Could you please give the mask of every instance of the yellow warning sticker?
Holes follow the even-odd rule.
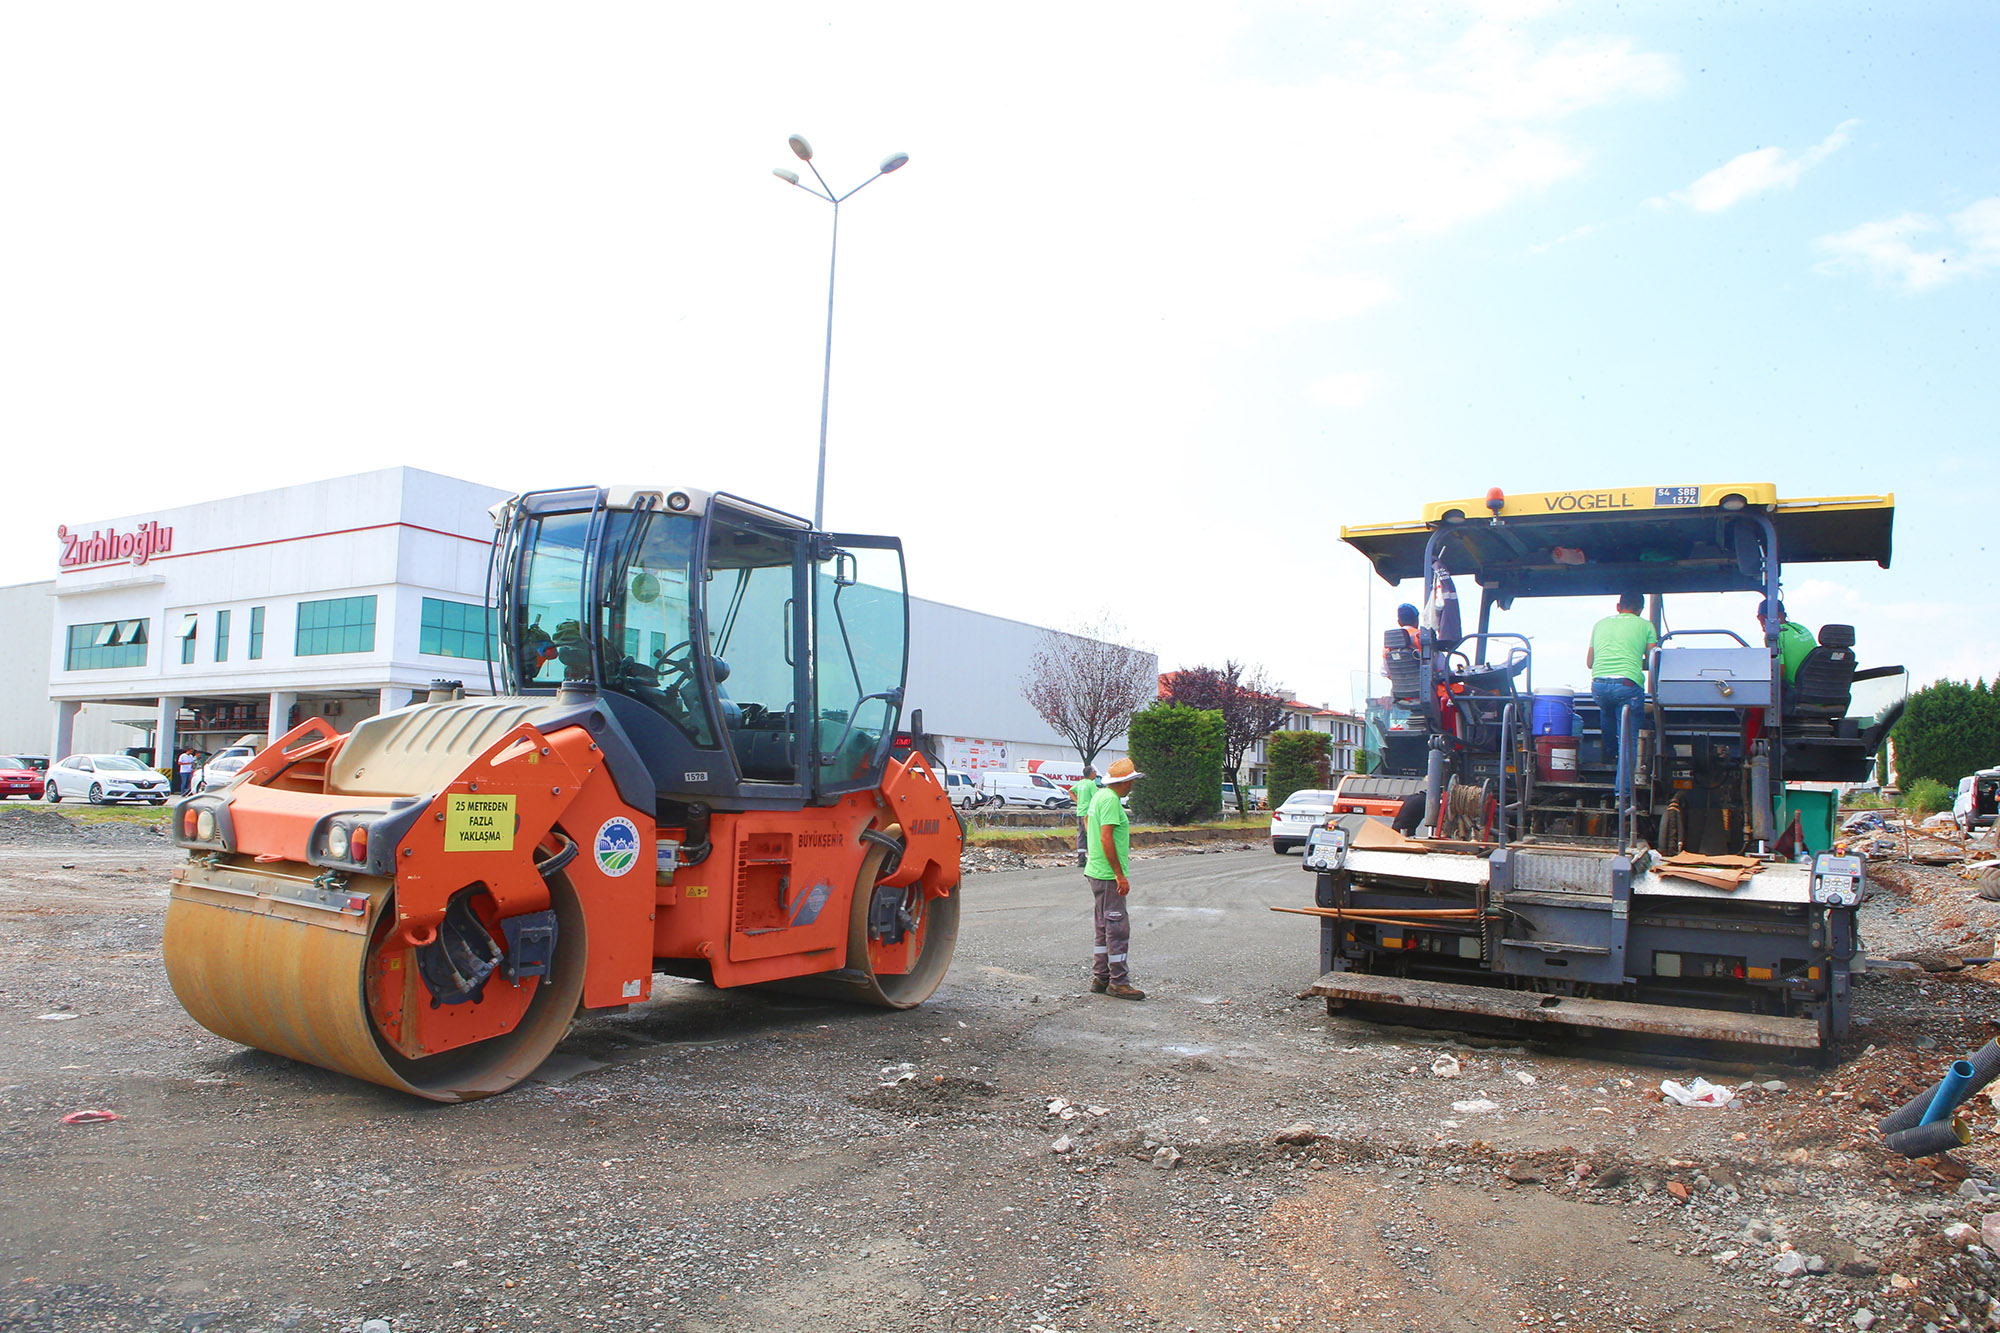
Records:
[[[702,885],[693,885],[684,889],[684,896],[688,898],[705,898],[709,896],[708,886]]]
[[[514,795],[448,793],[446,799],[444,849],[449,852],[484,851],[509,851],[513,849],[516,823]]]

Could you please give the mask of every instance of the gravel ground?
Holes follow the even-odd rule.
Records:
[[[468,1107],[436,1107],[223,1042],[191,1023],[172,998],[158,960],[170,853],[137,821],[116,845],[10,841],[0,819],[0,1328],[354,1331],[376,1317],[404,1330],[569,1329],[1449,1330],[1988,1327],[1995,1257],[1977,1242],[2000,1136],[1982,1097],[1973,1149],[1912,1164],[1882,1151],[1872,1122],[2000,1028],[2000,995],[1984,970],[1873,973],[1857,982],[1857,1036],[1843,1062],[1825,1069],[1712,1053],[1669,1061],[1605,1048],[1550,1048],[1368,1024],[1301,998],[1317,949],[1310,923],[1265,910],[1305,899],[1311,880],[1264,848],[1147,857],[1134,881],[1134,972],[1153,997],[1134,1005],[1087,994],[1088,901],[1072,867],[1001,869],[968,877],[958,961],[931,1004],[900,1016],[665,982],[654,1003],[579,1024],[537,1082]],[[1863,910],[1866,935],[1938,941],[1941,920],[1983,909],[1963,881],[1880,895]],[[1734,1109],[1679,1108],[1659,1097],[1659,1081],[1699,1076],[1740,1086]],[[78,1109],[115,1111],[117,1121],[62,1125]]]

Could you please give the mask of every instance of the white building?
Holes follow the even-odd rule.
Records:
[[[58,757],[79,751],[151,748],[161,762],[181,744],[211,751],[247,735],[276,738],[311,714],[327,716],[342,730],[379,711],[406,705],[435,678],[462,679],[469,693],[485,692],[484,605],[492,526],[488,511],[506,492],[412,468],[389,469],[152,513],[66,524],[58,532],[58,568],[54,581],[0,590],[0,613],[26,651],[0,666],[1,743]],[[1019,684],[1044,630],[940,603],[912,599],[908,709],[923,708],[926,729],[946,764],[1018,768],[1031,759],[1073,757],[1073,751],[1025,703]],[[1100,766],[1125,753],[1121,736],[1099,758]]]
[[[1355,715],[1339,712],[1320,706],[1290,700],[1285,703],[1285,716],[1277,731],[1317,731],[1330,737],[1329,770],[1336,776],[1354,769],[1356,751],[1363,746],[1365,729],[1363,720]],[[1266,737],[1256,742],[1246,762],[1251,786],[1265,785],[1268,768]]]
[[[57,757],[77,750],[77,715],[88,704],[142,705],[152,709],[151,746],[160,762],[182,744],[209,751],[248,733],[275,738],[312,713],[337,719],[342,729],[380,710],[405,705],[435,677],[462,678],[469,687],[484,685],[483,601],[492,526],[486,510],[506,493],[410,468],[391,469],[124,518],[82,522],[60,528],[46,694],[55,706],[48,746]]]

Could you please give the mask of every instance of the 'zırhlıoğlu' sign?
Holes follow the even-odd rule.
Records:
[[[58,567],[66,569],[126,560],[135,565],[144,565],[155,555],[171,552],[174,529],[149,520],[132,531],[120,532],[114,527],[93,530],[88,537],[72,532],[64,525],[58,526],[58,538],[63,544]]]
[[[516,824],[515,807],[516,797],[512,794],[471,794],[451,793],[446,796],[444,851],[509,851],[513,849]]]

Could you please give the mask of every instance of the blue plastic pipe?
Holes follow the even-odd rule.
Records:
[[[1963,1089],[1975,1076],[1977,1071],[1969,1060],[1960,1059],[1953,1062],[1919,1121],[1919,1125],[1928,1125],[1948,1118],[1964,1095]]]

